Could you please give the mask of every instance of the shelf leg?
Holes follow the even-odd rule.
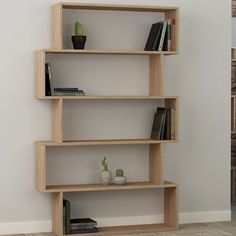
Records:
[[[53,141],[61,143],[63,142],[63,100],[61,99],[56,99],[52,101],[52,137]]]
[[[163,144],[150,144],[149,151],[149,179],[151,183],[158,184],[163,184]]]
[[[63,236],[63,193],[61,192],[57,193],[53,193],[52,200],[52,232],[58,236]]]
[[[178,186],[171,188],[165,188],[164,193],[164,223],[173,228],[178,229],[179,225],[179,195]]]
[[[149,58],[149,95],[152,96],[159,96],[163,95],[163,70],[164,66],[163,62],[164,60],[164,56],[162,55],[150,55]]]

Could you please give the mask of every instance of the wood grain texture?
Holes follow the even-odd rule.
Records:
[[[42,51],[36,51],[35,54],[35,87],[36,95],[37,99],[39,97],[45,96],[45,53]]]
[[[62,236],[63,234],[63,193],[61,192],[57,193],[53,193],[52,198],[52,232],[58,236]]]
[[[149,95],[152,96],[162,96],[163,94],[163,71],[164,67],[163,60],[163,55],[151,55],[149,58]]]
[[[106,145],[144,145],[151,144],[170,143],[175,143],[178,141],[174,140],[161,140],[141,139],[110,139],[108,140],[74,140],[70,141],[64,140],[63,142],[47,141],[38,141],[38,143],[40,143],[46,146],[55,146],[53,147],[62,146],[83,146]]]
[[[63,21],[62,6],[61,4],[57,4],[53,6],[52,7],[52,22],[51,39],[51,47],[54,49],[62,49],[63,47],[63,41],[62,43],[63,37],[63,30],[62,23]]]
[[[56,142],[61,143],[63,142],[63,101],[62,99],[58,99],[56,100],[52,100],[52,140]]]
[[[151,183],[156,184],[163,184],[163,163],[164,165],[163,158],[163,144],[150,144],[149,151],[149,178]]]
[[[36,143],[36,159],[37,157],[36,166],[36,182],[37,190],[40,191],[45,191],[46,187],[46,164],[45,160],[46,156],[46,149],[45,145],[38,143]]]
[[[179,225],[179,195],[178,186],[177,186],[173,188],[168,188],[164,189],[164,223],[174,228],[178,229]]]
[[[124,185],[116,185],[112,184],[108,185],[96,184],[88,184],[68,185],[56,185],[46,186],[46,188],[45,192],[80,192],[99,191],[105,191],[124,190],[144,189],[155,189],[160,188],[158,189],[167,188],[171,188],[176,187],[176,184],[172,182],[166,181],[165,180],[163,184],[155,184],[148,182],[131,182]]]

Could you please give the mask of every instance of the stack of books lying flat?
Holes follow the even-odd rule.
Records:
[[[85,96],[85,92],[83,90],[79,90],[79,88],[54,88],[53,95],[54,96]]]
[[[79,218],[77,219],[71,219],[70,222],[70,233],[73,234],[87,233],[91,233],[98,232],[98,230],[96,226],[97,224],[98,223],[90,218]]]

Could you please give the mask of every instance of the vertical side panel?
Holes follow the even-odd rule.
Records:
[[[174,117],[175,121],[174,119],[175,130],[174,131],[175,135],[175,139],[178,143],[179,141],[179,98],[174,98],[176,99],[166,99],[165,102],[165,107],[168,108],[173,109],[175,110]]]
[[[36,155],[37,159],[36,166],[36,178],[37,188],[39,191],[43,191],[46,190],[46,162],[45,164],[46,158],[46,149],[45,145],[38,143],[36,145]]]
[[[179,193],[177,185],[176,187],[170,188],[165,188],[164,193],[164,223],[168,225],[177,229],[179,226],[179,197],[178,195]]]
[[[165,12],[165,17],[166,21],[168,19],[173,19],[175,20],[175,24],[174,37],[175,37],[174,39],[175,51],[179,52],[179,10],[173,10]]]
[[[53,141],[61,143],[63,142],[63,99],[56,99],[52,101],[52,137]]]
[[[149,58],[149,95],[152,96],[159,96],[163,95],[163,63],[164,57],[161,53],[161,55],[150,55]]]
[[[52,7],[52,23],[51,40],[51,47],[54,49],[63,49],[63,45],[62,38],[63,40],[62,21],[62,3],[61,5],[60,3],[53,6]]]
[[[45,53],[42,51],[38,51],[36,52],[35,53],[35,83],[36,97],[38,98],[44,96],[45,96]]]
[[[52,200],[52,229],[53,233],[57,235],[58,236],[62,236],[63,234],[63,193],[61,192],[57,193],[53,193]]]
[[[151,183],[156,184],[163,184],[163,144],[150,144],[150,148],[149,153],[150,151],[149,158],[149,178]]]

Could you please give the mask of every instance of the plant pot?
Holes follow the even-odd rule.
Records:
[[[71,37],[73,44],[74,49],[84,49],[86,40],[86,36],[77,36],[75,35]]]
[[[101,171],[100,174],[100,180],[101,184],[106,185],[110,184],[111,182],[111,171]]]
[[[127,182],[127,177],[125,176],[115,176],[113,179],[113,183],[119,185],[126,184]]]

